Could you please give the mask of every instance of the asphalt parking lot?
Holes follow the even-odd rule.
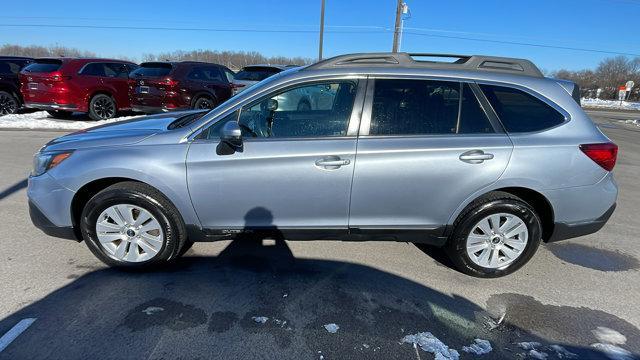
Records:
[[[82,243],[49,238],[30,224],[26,202],[26,179],[33,153],[47,141],[64,133],[45,131],[0,131],[0,159],[4,167],[0,175],[0,337],[24,319],[37,319],[0,353],[0,359],[144,358],[149,359],[275,359],[432,359],[433,355],[402,341],[405,336],[429,331],[450,348],[459,350],[461,358],[533,358],[546,352],[548,359],[571,358],[607,358],[592,345],[599,343],[600,349],[626,348],[628,358],[638,357],[640,346],[640,253],[638,235],[640,226],[640,127],[622,123],[640,116],[632,113],[602,111],[590,113],[606,134],[621,147],[615,174],[621,190],[617,210],[607,225],[597,234],[541,247],[532,261],[521,270],[505,278],[486,280],[473,278],[452,270],[438,250],[406,243],[374,242],[353,243],[317,241],[302,242],[216,243],[196,244],[181,261],[159,272],[126,272],[105,268]],[[493,351],[481,356],[461,351],[476,339],[489,340]],[[324,327],[333,323],[339,327],[333,334]]]

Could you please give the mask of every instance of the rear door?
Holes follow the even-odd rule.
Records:
[[[350,229],[385,229],[395,231],[417,230],[420,235],[425,230],[439,230],[445,225],[456,208],[470,195],[497,180],[506,167],[512,151],[512,143],[506,134],[500,130],[496,120],[486,114],[474,92],[475,84],[450,81],[415,79],[392,79],[379,78],[369,80],[359,140],[350,207]]]
[[[101,79],[104,85],[113,90],[113,95],[116,101],[119,110],[130,108],[130,103],[128,89],[128,68],[122,63],[104,63],[104,70],[105,76]]]

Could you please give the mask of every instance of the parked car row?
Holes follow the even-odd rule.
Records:
[[[0,57],[0,116],[13,113],[22,107],[44,110],[54,117],[68,117],[74,112],[87,113],[91,119],[100,120],[116,117],[119,112],[131,110],[146,113],[153,113],[191,109],[212,109],[246,87],[284,70],[287,66],[273,65],[248,66],[237,74],[223,65],[193,61],[171,62],[148,62],[138,65],[132,62],[112,59],[82,58],[45,58],[37,59],[18,57]]]

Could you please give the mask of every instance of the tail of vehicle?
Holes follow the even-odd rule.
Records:
[[[64,68],[65,61],[58,59],[39,59],[27,66],[20,72],[19,76],[21,84],[21,92],[27,107],[33,107],[37,104],[47,104],[59,107],[62,109],[67,109],[77,108],[77,104],[73,103],[68,82],[73,75],[67,73]]]
[[[130,95],[134,109],[155,108],[163,108],[169,110],[179,107],[178,98],[178,93],[179,81],[173,77],[175,67],[173,64],[165,62],[148,62],[140,64],[140,67],[132,72],[130,78]]]

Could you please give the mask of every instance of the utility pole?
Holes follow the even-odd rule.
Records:
[[[403,0],[397,0],[397,4],[395,21],[395,25],[392,52],[395,52],[394,53],[398,52],[401,24],[401,20],[403,5]]]
[[[324,24],[325,3],[325,0],[321,0],[321,9],[320,22],[319,43],[319,50],[318,61],[321,61],[323,57],[323,44]]]

